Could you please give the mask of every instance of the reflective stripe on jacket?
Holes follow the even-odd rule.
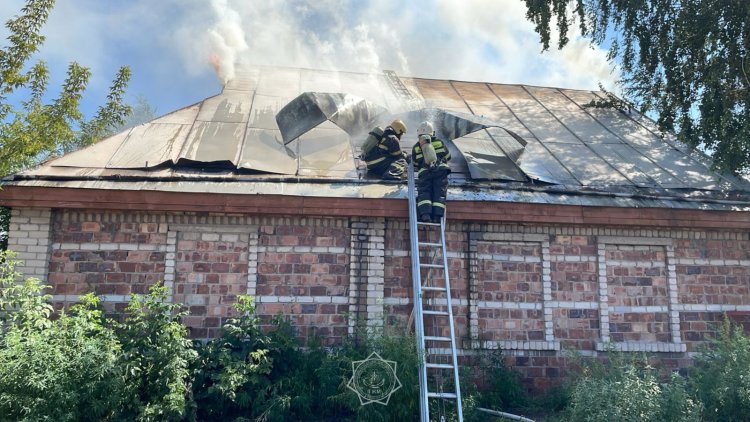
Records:
[[[431,143],[437,155],[437,161],[435,165],[437,167],[449,169],[447,162],[451,159],[450,153],[443,141],[437,138],[432,137]],[[412,158],[418,175],[428,168],[425,164],[421,146],[417,141],[412,150]]]
[[[369,168],[382,162],[388,158],[400,158],[402,154],[400,147],[400,143],[398,138],[393,130],[388,127],[385,131],[381,140],[376,147],[371,150],[364,158],[364,160],[368,168]]]

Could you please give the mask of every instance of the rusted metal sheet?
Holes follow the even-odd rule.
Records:
[[[415,83],[424,97],[426,103],[426,107],[449,108],[459,109],[465,112],[470,112],[460,95],[458,94],[449,81],[441,80],[418,79],[414,79]]]
[[[465,102],[473,109],[473,107],[478,105],[485,106],[494,106],[498,104],[498,98],[486,83],[451,81],[451,84],[463,100]]]
[[[493,121],[503,128],[510,130],[517,134],[523,138],[530,138],[534,136],[510,110],[509,108],[502,104],[497,104],[492,106],[476,105],[469,104],[473,113],[473,114],[484,117]]]

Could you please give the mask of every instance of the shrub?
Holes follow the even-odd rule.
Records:
[[[199,357],[195,371],[195,381],[193,387],[193,393],[197,404],[199,420],[234,420],[241,417],[256,417],[266,410],[266,392],[270,386],[269,377],[273,361],[270,355],[271,337],[259,330],[257,323],[252,298],[248,296],[239,296],[234,308],[241,313],[239,317],[229,318],[221,328],[220,336],[199,349]]]
[[[694,387],[705,407],[705,419],[712,421],[745,421],[750,420],[750,377],[750,337],[744,335],[741,326],[732,326],[727,318],[720,329],[717,338],[702,348],[696,357],[696,364],[690,372]]]
[[[521,382],[520,375],[506,365],[504,356],[501,350],[493,350],[488,356],[484,356],[479,367],[486,368],[484,375],[488,387],[487,391],[483,392],[481,403],[484,407],[495,409],[515,410],[527,408],[530,403],[529,397],[526,389]]]
[[[73,306],[70,313],[62,312],[55,321],[48,319],[53,308],[45,302],[50,296],[42,294],[47,287],[35,279],[28,279],[21,283],[15,283],[18,276],[12,254],[0,253],[0,306],[5,318],[4,330],[0,334],[0,420],[16,421],[27,420],[81,421],[111,419],[122,403],[125,387],[118,361],[121,356],[121,350],[113,331],[104,326],[102,313],[97,308],[98,300],[92,295],[83,296],[81,304]]]
[[[669,384],[659,384],[657,370],[648,364],[645,359],[639,360],[631,356],[626,357],[618,352],[609,351],[610,362],[606,366],[596,361],[584,366],[582,375],[573,383],[571,403],[567,416],[570,421],[601,421],[605,420],[670,422],[671,421],[700,421],[700,403],[691,398],[684,381],[678,375],[674,374]]]
[[[191,341],[187,337],[187,328],[179,321],[183,314],[179,310],[181,304],[166,303],[167,293],[166,288],[160,284],[156,284],[151,287],[148,295],[142,296],[133,294],[126,310],[126,315],[123,323],[114,323],[119,338],[122,345],[123,354],[119,362],[124,372],[128,400],[124,404],[119,418],[126,420],[158,421],[180,420],[186,417],[191,403],[189,396],[191,380],[190,366],[197,356]]]
[[[381,331],[371,331],[364,328],[360,328],[357,336],[349,338],[340,348],[329,355],[335,366],[339,369],[340,393],[332,398],[337,402],[342,404],[353,416],[352,420],[365,421],[414,420],[415,415],[419,415],[419,359],[416,348],[416,338],[411,334],[393,327],[387,327]],[[391,395],[387,405],[375,403],[362,405],[356,393],[345,387],[352,376],[352,362],[367,359],[374,351],[384,360],[396,362],[396,375],[403,386]]]

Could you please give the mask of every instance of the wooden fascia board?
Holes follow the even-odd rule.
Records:
[[[274,195],[253,195],[169,192],[145,190],[134,191],[116,190],[6,186],[0,193],[0,205],[15,207],[104,210],[177,212],[181,211],[226,213],[333,216],[407,218],[408,214],[407,200],[399,199],[346,198]],[[692,210],[686,209],[597,207],[574,205],[542,204],[478,201],[448,201],[448,219],[463,221],[509,223],[562,224],[676,228],[750,229],[750,212]]]

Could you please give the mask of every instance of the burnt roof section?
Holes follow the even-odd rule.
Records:
[[[403,197],[403,189],[364,178],[358,159],[359,149],[371,125],[386,125],[394,117],[403,118],[411,130],[402,138],[402,150],[410,152],[419,121],[430,120],[453,154],[452,192],[501,201],[508,197],[507,191],[534,192],[535,202],[571,203],[593,195],[597,205],[607,205],[601,198],[610,197],[611,206],[635,206],[616,198],[648,198],[642,206],[678,207],[679,201],[741,204],[750,203],[748,183],[711,171],[709,158],[678,143],[671,134],[662,135],[651,120],[635,112],[625,113],[616,109],[586,107],[588,103],[603,97],[601,92],[542,87],[400,77],[392,72],[370,74],[273,67],[245,67],[217,95],[111,137],[96,144],[5,179],[4,184],[14,185],[91,187],[121,189],[137,184],[150,189],[180,190],[180,182],[189,182],[189,191],[200,191],[201,182],[205,182],[205,192],[216,192],[215,183],[284,183],[281,193],[297,191],[288,184],[301,182],[319,184],[319,195],[343,196],[342,184],[351,183],[377,198],[380,184],[385,197]],[[516,201],[531,195],[513,195]]]

